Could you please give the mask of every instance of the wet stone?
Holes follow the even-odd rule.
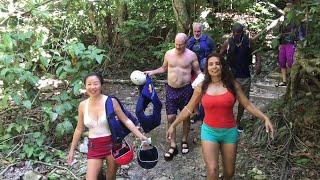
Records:
[[[25,180],[40,180],[42,177],[43,176],[33,171],[28,171],[24,174],[22,179]]]

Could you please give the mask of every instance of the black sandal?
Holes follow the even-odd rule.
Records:
[[[168,151],[164,154],[164,157],[165,161],[171,161],[175,155],[176,156],[178,153],[178,148],[177,147],[173,147],[171,146]],[[172,152],[169,150],[174,150]],[[166,154],[168,155],[170,156],[166,156]]]
[[[186,141],[182,141],[181,144],[181,152],[182,154],[186,154],[189,153],[189,147],[187,142]]]
[[[285,82],[281,82],[275,85],[277,87],[282,87],[287,86],[287,83]]]

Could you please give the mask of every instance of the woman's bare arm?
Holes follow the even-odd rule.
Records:
[[[201,93],[201,88],[202,84],[199,84],[195,89],[191,98],[189,102],[178,115],[174,122],[172,124],[173,127],[175,127],[181,122],[187,120],[190,116],[193,110],[199,103],[201,99],[202,94]]]
[[[245,95],[241,88],[241,86],[236,82],[234,82],[236,91],[237,98],[240,104],[251,113],[251,114],[264,121],[266,126],[266,130],[268,133],[270,130],[273,136],[274,130],[272,124],[270,121],[269,117],[268,117],[255,106],[253,105]]]
[[[147,140],[147,137],[143,135],[135,125],[125,114],[122,110],[120,105],[117,100],[113,98],[112,100],[115,112],[121,122],[136,136],[142,140]]]

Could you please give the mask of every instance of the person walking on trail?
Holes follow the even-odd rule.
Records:
[[[299,35],[298,26],[293,23],[288,23],[285,21],[286,24],[280,26],[280,37],[278,59],[279,64],[281,71],[281,82],[275,85],[277,87],[282,86],[286,86],[287,84],[287,74],[289,73],[292,66],[294,62],[295,45],[295,41],[297,41],[299,37]],[[292,3],[287,3],[286,6],[285,11],[286,13],[292,9]]]
[[[178,110],[182,110],[184,106],[188,103],[192,95],[193,91],[191,84],[191,72],[192,70],[198,74],[201,72],[199,66],[196,54],[190,50],[186,48],[187,35],[183,33],[178,33],[175,38],[175,48],[168,50],[165,54],[164,58],[163,65],[155,70],[145,71],[146,74],[151,75],[167,72],[166,98],[166,111],[168,123],[168,127],[175,120]],[[190,124],[189,120],[183,123],[183,135],[181,145],[181,151],[183,155],[189,152],[188,139]],[[178,153],[177,145],[175,139],[175,132],[170,141],[170,149],[163,155],[166,161],[172,160],[174,156]]]
[[[166,135],[169,141],[173,137],[176,126],[180,123],[186,121],[194,108],[201,102],[205,111],[205,116],[204,121],[201,127],[201,141],[203,157],[206,167],[208,180],[218,179],[219,163],[219,151],[221,154],[223,165],[223,179],[230,179],[234,176],[235,167],[237,144],[239,140],[239,134],[236,127],[236,122],[233,115],[233,108],[237,99],[251,114],[264,121],[267,133],[271,132],[271,137],[273,137],[274,130],[270,119],[250,102],[242,90],[240,85],[234,78],[225,60],[218,53],[214,53],[208,56],[208,60],[205,67],[205,78],[203,82],[199,84],[195,89],[191,99],[177,117],[175,122],[172,123],[167,132]]]
[[[74,153],[78,142],[80,138],[85,126],[89,129],[89,142],[87,159],[87,168],[86,179],[97,179],[98,175],[103,164],[104,158],[107,162],[107,168],[106,173],[107,179],[116,179],[116,174],[118,166],[115,162],[114,158],[111,154],[112,146],[113,146],[111,134],[108,123],[105,110],[105,103],[108,97],[101,93],[103,81],[102,75],[95,73],[91,73],[85,77],[84,82],[87,94],[90,97],[80,103],[78,109],[78,121],[73,137],[70,150],[67,159],[68,164],[71,165],[73,161],[74,157]],[[121,108],[117,100],[112,99],[114,108],[117,116],[124,125],[140,139],[146,141],[147,137],[143,135],[128,117],[124,113]]]
[[[249,97],[251,82],[250,67],[252,63],[253,42],[252,41],[247,34],[244,33],[244,26],[238,22],[233,25],[233,32],[232,37],[225,41],[220,50],[220,54],[222,55],[226,54],[228,63],[237,82],[239,83],[247,98]],[[237,114],[237,123],[239,132],[243,132],[243,126],[240,122],[244,112],[244,107],[239,103]],[[260,56],[256,51],[255,56],[256,57],[255,68],[256,74],[260,74],[261,70],[261,65]]]
[[[208,35],[202,34],[203,27],[201,23],[195,22],[193,24],[193,35],[187,42],[187,48],[191,50],[196,53],[200,67],[200,68],[203,73],[205,63],[208,55],[213,52],[215,51],[216,46],[214,42]]]
[[[200,67],[200,70],[203,72],[206,60],[207,60],[207,56],[211,53],[215,51],[216,46],[214,42],[209,36],[202,33],[203,29],[203,25],[201,23],[195,22],[193,24],[193,35],[187,42],[187,48],[191,50],[196,53]],[[204,115],[203,109],[201,105],[194,110],[196,112],[195,113],[192,117],[191,122],[192,122],[203,119]]]

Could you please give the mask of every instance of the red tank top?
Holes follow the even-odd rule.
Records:
[[[236,127],[236,122],[233,113],[233,107],[235,102],[235,98],[233,94],[231,92],[227,91],[226,93],[219,95],[210,95],[206,93],[203,95],[202,100],[202,104],[204,108],[205,115],[204,119],[204,123],[211,127],[216,128],[231,128]]]

